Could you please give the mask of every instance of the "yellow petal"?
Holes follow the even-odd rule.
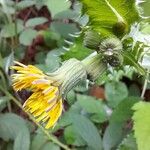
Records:
[[[63,106],[62,105],[62,99],[58,100],[58,101],[54,108],[48,113],[50,117],[50,118],[46,126],[44,127],[47,129],[55,125],[60,116],[61,115]]]

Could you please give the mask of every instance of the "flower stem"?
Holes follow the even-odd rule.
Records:
[[[147,73],[145,79],[144,84],[141,95],[141,98],[144,99],[144,97],[147,87],[149,75],[149,70],[147,70]]]
[[[7,91],[5,91],[0,85],[0,90],[14,102],[17,106],[23,110],[35,124],[39,127],[48,138],[50,140],[61,147],[65,150],[70,150],[72,149],[68,148],[68,146],[62,143],[55,137],[48,132],[45,128],[40,125],[30,113],[26,112],[24,110],[21,104],[12,94]]]

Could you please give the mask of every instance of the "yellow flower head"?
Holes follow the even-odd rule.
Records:
[[[101,60],[101,55],[93,54],[81,61],[78,60],[73,58],[65,62],[59,69],[52,73],[46,74],[45,74],[40,70],[34,66],[30,65],[24,65],[18,62],[15,62],[17,66],[12,66],[11,68],[17,71],[16,72],[16,73],[12,75],[13,87],[15,91],[19,91],[23,89],[28,89],[32,91],[33,92],[31,96],[27,99],[23,106],[26,111],[28,111],[33,114],[37,121],[42,123],[46,123],[46,124],[45,128],[49,128],[55,125],[61,114],[63,109],[62,99],[65,99],[66,93],[70,90],[75,86],[82,80],[83,80],[87,79],[87,75],[93,80],[95,79],[106,70],[106,64],[102,63]]]
[[[26,101],[23,106],[26,111],[28,111],[33,114],[37,121],[43,123],[47,122],[45,128],[49,128],[55,125],[62,112],[63,109],[62,98],[64,98],[67,92],[81,80],[86,78],[86,71],[83,66],[81,62],[75,59],[70,59],[62,65],[59,69],[54,72],[47,75],[45,74],[40,70],[34,66],[30,65],[25,65],[21,63],[17,62],[14,62],[18,65],[17,66],[13,66],[10,68],[16,70],[16,73],[12,75],[13,87],[15,91],[19,91],[23,89],[28,89],[32,91],[33,93]]]

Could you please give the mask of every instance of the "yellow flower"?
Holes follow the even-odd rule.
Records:
[[[23,106],[26,111],[28,111],[33,114],[37,121],[42,123],[47,122],[47,125],[44,127],[47,128],[47,129],[55,125],[62,112],[63,108],[62,99],[64,99],[66,95],[67,92],[73,87],[81,80],[86,78],[86,71],[84,68],[83,64],[79,61],[75,59],[71,59],[67,61],[66,61],[59,69],[54,72],[47,75],[45,74],[40,70],[34,66],[30,65],[25,65],[18,62],[14,62],[18,65],[16,66],[12,66],[11,69],[13,69],[17,71],[16,73],[12,75],[13,87],[15,91],[19,91],[23,89],[28,89],[32,91],[33,93],[26,101]]]
[[[49,77],[42,72],[42,71],[35,67],[31,65],[26,66],[18,62],[14,62],[19,66],[12,66],[11,68],[17,71],[18,72],[12,75],[13,87],[16,91],[19,91],[23,89],[28,89],[32,91],[33,91],[33,93],[27,100],[23,105],[26,111],[28,111],[33,114],[37,121],[40,122],[47,122],[47,124],[45,127],[45,128],[49,128],[55,125],[62,112],[63,105],[62,104],[62,99],[60,95],[59,94],[59,90],[57,86],[53,86],[53,81],[49,79]]]
[[[73,58],[68,60],[62,64],[62,66],[55,71],[55,72],[47,74],[45,74],[40,70],[34,66],[30,65],[25,65],[18,62],[14,62],[18,65],[10,67],[15,70],[16,70],[16,73],[12,75],[13,87],[15,91],[19,91],[23,89],[28,89],[32,91],[33,92],[31,96],[27,99],[23,106],[26,111],[28,111],[33,114],[37,121],[42,123],[46,123],[46,124],[45,128],[49,128],[55,125],[57,121],[61,115],[63,108],[62,99],[64,100],[68,91],[69,91],[75,86],[82,80],[86,80],[88,75],[91,79],[95,79],[106,70],[106,64],[101,63],[101,57],[95,54],[88,57],[81,61],[78,60]]]

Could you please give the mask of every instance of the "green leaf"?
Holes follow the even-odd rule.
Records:
[[[104,150],[109,150],[113,148],[117,147],[117,146],[126,136],[130,131],[130,128],[128,128],[128,122],[131,118],[133,114],[132,107],[136,102],[140,100],[140,98],[133,97],[129,97],[129,98],[124,99],[116,108],[112,114],[109,125],[106,129],[104,134],[103,141]]]
[[[15,36],[15,35],[20,33],[23,29],[24,28],[22,22],[19,22],[18,20],[17,25],[17,32],[15,31],[16,29],[15,30],[16,26],[15,28],[15,23],[13,23],[5,24],[5,25],[2,29],[0,33],[2,37],[7,38],[9,38]]]
[[[58,33],[63,37],[67,39],[70,38],[69,34],[73,34],[77,32],[79,32],[79,30],[76,25],[77,24],[71,23],[67,24],[69,23],[59,22],[52,22],[51,25],[51,29],[57,33]]]
[[[70,104],[68,105],[72,105],[75,101],[76,99],[76,95],[74,91],[74,90],[72,90],[68,92],[67,97],[67,102]]]
[[[134,124],[134,132],[136,140],[138,146],[138,150],[149,150],[150,136],[149,137],[150,133],[150,103],[146,102],[138,102],[140,103],[136,103],[133,107],[134,112],[135,111],[133,116]]]
[[[91,50],[83,46],[81,38],[77,38],[75,42],[71,47],[70,45],[69,51],[66,51],[61,57],[63,61],[66,60],[67,60],[73,57],[77,59],[81,60],[88,56],[89,55],[94,51],[92,50]]]
[[[135,58],[135,56],[129,51],[125,51],[123,52],[122,53],[122,54],[124,58],[124,65],[129,65],[134,67],[141,75],[145,75],[145,71],[143,67],[139,64]]]
[[[52,143],[48,142],[50,143],[45,144],[42,149],[43,150],[60,150],[60,147],[53,143]]]
[[[11,52],[5,59],[5,63],[4,61],[5,65],[4,63],[4,69],[6,74],[9,74],[10,65],[11,67],[13,65],[14,57],[14,52]]]
[[[131,134],[127,135],[127,137],[123,139],[123,140],[119,146],[117,150],[137,150],[137,147],[135,139],[133,135],[134,134]]]
[[[55,19],[70,19],[74,20],[78,18],[77,17],[80,15],[78,13],[72,10],[68,9],[68,10],[63,11],[59,13],[54,16]]]
[[[0,112],[7,106],[7,102],[11,101],[10,100],[9,98],[5,96],[1,96],[0,99]]]
[[[50,30],[46,30],[44,31],[40,31],[40,36],[41,34],[44,38],[44,41],[47,47],[51,48],[49,49],[53,49],[57,47],[58,47],[59,43],[59,41],[60,43],[62,39],[61,38],[59,33],[54,32]]]
[[[42,24],[48,21],[47,18],[43,17],[38,17],[34,18],[28,19],[25,25],[27,27],[34,27],[38,25]]]
[[[6,141],[8,141],[10,139],[14,140],[14,150],[29,150],[30,142],[30,137],[29,130],[26,125],[26,122],[20,117],[14,114],[10,113],[5,113],[7,114],[0,114],[0,137]]]
[[[57,14],[65,10],[69,9],[71,5],[70,1],[63,0],[59,1],[61,0],[54,0],[56,1],[52,0],[46,0],[45,3],[45,4],[48,8],[52,15],[53,18],[56,14]]]
[[[41,148],[41,146],[42,148],[47,141],[47,138],[46,137],[42,132],[41,130],[38,130],[34,133],[37,133],[33,136],[31,144],[31,150],[40,150]]]
[[[12,150],[29,150],[30,144],[29,137],[29,133],[28,135],[26,131],[21,131],[23,132],[19,132],[15,140],[14,145],[14,149]]]
[[[87,13],[89,16],[91,25],[95,30],[99,31],[101,27],[102,28],[105,28],[109,30],[115,26],[115,25],[119,27],[120,29],[123,28],[123,29],[128,27],[138,19],[138,15],[137,11],[135,7],[135,0],[127,1],[129,0],[93,0],[95,1],[87,0],[79,0],[82,2],[83,6],[83,12]]]
[[[112,124],[108,126],[105,131],[103,139],[103,144],[104,150],[111,150],[113,148],[117,147],[117,146],[121,141],[124,137],[122,130],[122,127],[118,124]]]
[[[87,144],[85,142],[75,129],[73,125],[71,125],[72,126],[68,126],[66,129],[65,127],[64,135],[65,139],[67,143],[67,144],[71,145],[80,146],[84,146]]]
[[[140,87],[136,84],[131,84],[131,86],[129,88],[129,95],[132,96],[139,96],[139,98],[141,94]]]
[[[104,104],[99,100],[97,100],[93,97],[84,95],[77,95],[77,99],[80,106],[87,112],[91,114],[90,118],[94,121],[97,122],[103,122],[107,120],[107,116],[106,112],[104,108]]]
[[[36,2],[31,0],[23,0],[21,1],[16,3],[16,5],[17,9],[21,10],[22,9],[32,6],[35,4],[36,4]]]
[[[141,32],[144,34],[150,35],[150,23],[144,23],[142,27]]]
[[[144,0],[146,1],[138,1],[139,4],[138,4],[141,15],[144,17],[150,18],[150,11],[149,7],[150,5],[150,1],[148,0]]]
[[[35,39],[37,35],[38,34],[36,30],[31,29],[27,29],[25,30],[20,34],[19,39],[20,43],[26,46],[31,45],[31,44],[33,41],[33,39]]]
[[[105,92],[106,100],[107,100],[109,105],[114,108],[115,107],[123,100],[128,96],[128,92],[127,88],[125,84],[121,82],[109,82],[105,84]]]
[[[48,68],[49,72],[56,70],[60,65],[60,61],[59,54],[60,56],[59,50],[53,50],[49,52],[46,57],[45,61],[46,65]]]
[[[36,133],[33,137],[31,144],[31,146],[30,150],[60,150],[59,146],[55,145],[54,143],[50,142],[40,129],[39,128],[36,132]]]
[[[70,118],[72,121],[74,127],[76,131],[83,139],[83,141],[84,139],[86,143],[87,141],[87,145],[91,147],[91,150],[102,150],[102,143],[101,138],[97,129],[92,122],[85,117],[81,115],[73,114],[74,113],[70,114]]]

